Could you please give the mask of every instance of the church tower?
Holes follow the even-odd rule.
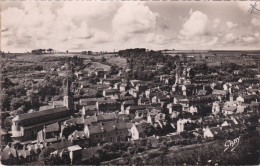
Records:
[[[74,112],[74,100],[70,93],[70,84],[68,79],[67,78],[66,86],[64,90],[64,92],[63,105],[67,107],[71,112]]]

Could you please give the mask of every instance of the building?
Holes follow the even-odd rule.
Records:
[[[110,142],[122,142],[127,141],[128,133],[128,131],[126,123],[121,121],[113,121],[109,122],[103,122],[95,124],[91,124],[85,125],[84,130],[84,131],[87,135],[89,137],[90,145],[90,146],[94,146],[100,144]]]
[[[141,138],[146,138],[147,136],[144,131],[143,126],[142,128],[142,124],[136,124],[138,125],[133,124],[131,128],[131,132],[132,140],[137,140]]]
[[[222,112],[221,108],[223,107],[223,102],[218,101],[214,101],[216,102],[213,102],[212,111],[213,114],[215,115]]]
[[[46,110],[29,113],[26,113],[18,115],[12,119],[12,135],[11,137],[15,140],[21,141],[25,141],[32,140],[37,138],[37,133],[40,129],[41,131],[45,125],[54,124],[52,123],[60,122],[64,121],[70,118],[74,111],[74,103],[73,98],[70,94],[69,87],[69,83],[67,80],[67,85],[65,89],[65,94],[63,102],[64,106],[55,108],[48,109]]]

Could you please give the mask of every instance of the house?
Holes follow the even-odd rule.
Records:
[[[126,92],[122,92],[120,95],[120,98],[118,98],[122,101],[130,100],[134,100],[134,98],[131,94],[130,95],[128,91],[124,91]]]
[[[203,96],[207,95],[207,90],[198,90],[197,95],[199,96]]]
[[[105,97],[109,97],[113,99],[118,99],[119,97],[120,91],[117,89],[107,89],[103,90],[103,96]]]
[[[134,97],[134,98],[138,98],[138,97],[141,93],[142,92],[138,90],[133,88],[130,88],[128,92],[130,92],[128,93]]]
[[[252,101],[257,101],[259,97],[256,95],[243,95],[238,97],[241,97],[236,100],[243,102],[244,103],[251,104]]]
[[[95,98],[89,98],[85,99],[80,99],[79,102],[81,105],[96,105],[96,103],[98,100],[102,100],[104,98],[97,98],[99,99]]]
[[[71,161],[70,162],[70,165],[80,164],[81,158],[82,160],[81,152],[82,148],[81,147],[77,145],[72,145],[74,146],[71,146],[61,149],[55,151],[51,153],[51,155],[55,155],[53,154],[60,156],[62,160],[68,160],[67,162]],[[69,157],[69,161],[68,159]]]
[[[114,121],[118,119],[118,116],[114,113],[101,113],[103,114],[99,114],[95,117],[97,117],[97,122],[103,122]]]
[[[185,123],[190,122],[192,121],[189,119],[179,119],[177,122],[177,132],[180,133],[184,131],[184,127]]]
[[[259,111],[260,107],[260,103],[258,102],[256,102],[252,101],[250,107],[253,112],[255,112]]]
[[[96,106],[99,113],[102,112],[112,112],[119,111],[121,110],[121,106],[120,102],[117,101],[113,99],[109,99],[105,100],[97,101]]]
[[[50,144],[49,146],[53,148],[54,149],[56,149],[53,151],[58,150],[59,150],[67,148],[74,145],[73,144],[70,140],[66,140],[64,141],[63,141],[55,143]]]
[[[182,112],[182,105],[180,104],[175,104],[171,103],[167,105],[168,113],[170,114],[174,113],[179,114]]]
[[[188,96],[193,95],[196,93],[197,89],[196,90],[196,85],[192,84],[188,84],[186,85],[182,85],[182,89],[181,87],[184,96]]]
[[[124,113],[129,114],[135,114],[137,110],[146,110],[147,106],[145,105],[132,105],[134,106],[130,106],[126,108],[126,112]]]
[[[10,146],[12,145],[7,145],[3,150],[2,154],[1,155],[1,162],[2,164],[11,165],[15,165],[20,164],[17,150],[13,147]]]
[[[190,100],[187,98],[182,98],[184,99],[179,99],[177,104],[183,105],[182,106],[182,111],[189,111],[190,104]]]
[[[234,114],[237,110],[237,106],[224,106],[222,109],[223,114],[227,115],[232,114]]]
[[[150,99],[145,97],[142,97],[138,99],[138,105],[147,105],[151,104]]]
[[[60,132],[60,127],[58,123],[55,123],[50,125],[44,126],[43,130],[39,131],[37,137],[37,139],[40,143],[41,142],[44,140],[52,138],[57,138],[59,136]]]
[[[189,109],[189,111],[187,112],[189,112],[193,115],[195,114],[193,113],[198,113],[198,111],[197,107],[196,107],[192,105]]]
[[[135,105],[135,104],[134,100],[126,100],[128,101],[124,101],[121,105],[121,111],[124,112],[127,107]]]
[[[85,105],[85,107],[84,105],[80,111],[81,112],[83,116],[90,116],[94,115],[98,113],[98,110],[96,105]]]
[[[225,137],[225,133],[226,132],[222,131],[221,127],[216,127],[208,128],[209,127],[205,128],[203,134],[204,138],[223,138]]]
[[[145,120],[147,120],[147,118],[148,110],[137,110],[135,114],[135,118],[141,118]]]
[[[60,136],[66,136],[64,137],[68,138],[68,136],[76,130],[81,131],[82,131],[84,127],[85,121],[83,117],[74,117],[76,118],[71,118],[65,121],[61,124],[61,131]]]
[[[241,104],[242,103],[244,103],[244,99],[240,94],[236,99],[237,102]]]
[[[144,127],[143,129],[142,124],[133,124],[131,128],[131,132],[132,140],[137,140],[141,138],[146,138],[147,136],[144,131]]]
[[[227,95],[227,91],[223,90],[214,89],[212,93],[212,94],[217,96],[218,97],[222,100],[226,99]]]
[[[109,85],[113,85],[118,82],[120,82],[120,79],[118,78],[104,78],[106,79],[101,79],[100,82],[102,84]],[[119,89],[119,88],[120,87],[116,88]]]
[[[151,124],[154,124],[155,123],[155,119],[156,115],[158,115],[161,111],[156,109],[152,109],[152,110],[148,112],[147,117],[147,122]]]
[[[108,122],[105,122],[94,124],[85,125],[84,131],[87,135],[89,137],[90,145],[90,146],[94,146],[100,144],[110,142],[122,142],[127,141],[128,131],[127,127],[125,122],[121,121],[112,121]]]
[[[214,103],[213,101],[212,109],[212,113],[215,115],[222,112],[222,108],[224,104],[223,102],[219,101],[215,101]]]
[[[255,84],[259,83],[259,79],[253,78],[241,78],[237,81],[243,83]]]
[[[160,82],[161,82],[165,84],[169,84],[168,85],[173,83],[174,80],[172,75],[160,75]]]
[[[122,92],[126,91],[130,89],[130,85],[127,83],[123,83],[121,84],[120,84],[119,88],[120,92]]]
[[[131,85],[134,87],[136,87],[136,85],[141,84],[145,84],[145,82],[140,80],[130,80]]]
[[[68,136],[68,140],[70,140],[73,144],[74,145],[78,145],[82,148],[89,147],[89,141],[87,135],[84,131],[79,131],[75,130],[73,133]]]
[[[85,117],[84,122],[85,125],[96,123],[98,122],[97,117],[96,115],[92,116],[89,116]]]

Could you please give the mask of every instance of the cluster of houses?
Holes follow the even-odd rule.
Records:
[[[84,154],[91,153],[89,149],[96,148],[105,143],[117,142],[136,141],[143,139],[150,139],[157,142],[163,139],[174,141],[179,141],[188,139],[187,134],[200,139],[215,138],[224,138],[229,135],[242,133],[247,131],[247,128],[255,117],[259,110],[260,93],[259,83],[259,79],[242,78],[237,82],[222,83],[220,82],[200,82],[192,83],[189,72],[190,68],[184,66],[182,72],[178,67],[174,74],[166,75],[161,75],[158,84],[152,81],[130,80],[126,80],[120,76],[110,77],[105,76],[98,84],[99,90],[102,90],[102,97],[81,98],[76,102],[70,92],[70,84],[67,82],[63,101],[53,101],[53,104],[40,110],[35,112],[18,115],[12,119],[12,131],[5,131],[2,135],[2,140],[11,140],[2,146],[1,157],[2,163],[11,164],[24,164],[34,162],[41,160],[40,154],[45,148],[50,147],[53,149],[52,154],[63,156],[69,156],[72,164],[83,159]],[[85,75],[80,72],[76,72],[78,79],[82,84]],[[223,88],[219,89],[215,88],[217,84],[221,84]],[[84,88],[83,84],[77,88]]]

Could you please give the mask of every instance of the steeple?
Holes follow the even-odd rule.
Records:
[[[64,96],[70,96],[70,86],[69,79],[67,77],[66,86],[64,92]]]
[[[70,84],[69,79],[67,79],[66,84],[66,86],[64,90],[64,94],[63,105],[65,106],[73,112],[74,110],[74,102],[73,97],[70,92]]]

